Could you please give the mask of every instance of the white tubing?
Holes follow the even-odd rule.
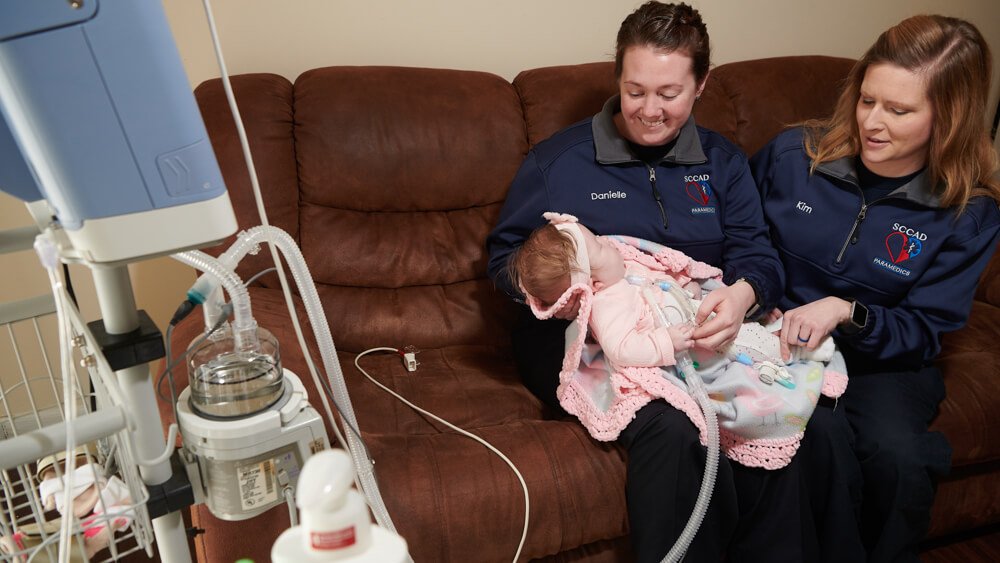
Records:
[[[282,229],[272,226],[256,226],[240,234],[234,244],[220,256],[220,262],[233,268],[250,250],[255,248],[262,242],[271,242],[281,253],[289,267],[305,307],[310,322],[313,327],[323,363],[335,401],[346,424],[358,428],[357,423],[328,323],[312,278],[301,252],[294,240]],[[380,494],[373,470],[362,443],[351,431],[346,434],[346,446],[350,451],[360,483],[377,523],[384,528],[396,531]],[[320,382],[316,380],[316,386],[328,410]]]
[[[215,325],[223,313],[219,290],[219,283],[215,277],[206,273],[198,277],[187,293],[189,300],[202,305],[206,331],[211,330]],[[258,253],[261,236],[251,237],[247,236],[247,231],[241,231],[228,249],[217,257],[218,262],[224,267],[230,270],[235,270],[240,261],[249,253]]]
[[[260,226],[249,229],[250,231],[241,231],[231,246],[224,252],[219,257],[220,262],[231,268],[235,268],[244,257],[252,251],[255,253],[259,250],[259,245],[262,240],[266,240],[266,233]],[[288,236],[284,231],[276,227],[272,227],[277,231]]]
[[[174,259],[212,276],[219,282],[229,295],[234,307],[234,320],[233,335],[237,351],[252,351],[260,349],[257,334],[257,324],[252,316],[248,291],[239,277],[232,269],[227,268],[215,258],[203,252],[195,250],[171,255]]]

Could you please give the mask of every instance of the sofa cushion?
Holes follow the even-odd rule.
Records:
[[[513,86],[517,91],[522,104],[529,143],[533,146],[566,126],[597,113],[608,98],[618,91],[613,74],[613,65],[610,61],[585,64],[538,68],[522,71],[513,79]]]
[[[332,67],[305,72],[295,81],[295,134],[300,190],[301,248],[315,278],[326,310],[330,313],[334,338],[343,349],[358,351],[374,345],[433,347],[446,345],[507,342],[512,308],[505,298],[494,293],[487,277],[484,241],[499,212],[509,183],[527,151],[521,106],[511,85],[498,76],[482,72],[390,67]]]

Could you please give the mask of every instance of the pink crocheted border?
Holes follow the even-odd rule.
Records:
[[[551,314],[562,306],[572,293],[581,291],[580,312],[574,322],[578,332],[575,341],[567,345],[557,395],[561,405],[571,414],[576,415],[594,439],[605,441],[615,440],[633,418],[638,410],[656,398],[661,398],[685,414],[698,428],[701,442],[707,445],[707,431],[703,413],[693,398],[681,389],[667,381],[659,368],[643,367],[626,367],[611,376],[611,384],[615,389],[615,401],[606,411],[599,410],[585,389],[574,377],[579,366],[587,332],[587,323],[592,305],[593,291],[587,286],[573,286],[547,311],[536,311],[536,315]],[[783,438],[763,439],[746,439],[720,428],[720,444],[728,457],[747,466],[776,469],[788,464],[797,450],[802,433]]]
[[[833,398],[839,398],[846,390],[848,383],[848,375],[832,369],[826,369],[823,376],[824,378],[821,389],[821,393],[826,396]]]

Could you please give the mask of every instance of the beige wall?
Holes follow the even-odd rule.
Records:
[[[230,73],[274,72],[292,79],[308,68],[331,65],[394,65],[455,68],[490,71],[511,80],[519,70],[533,67],[607,60],[611,57],[615,32],[622,18],[642,2],[633,0],[401,0],[377,3],[366,0],[215,0],[214,10]],[[906,16],[917,13],[936,12],[968,18],[980,27],[998,56],[994,76],[1000,75],[1000,0],[692,0],[692,4],[702,11],[713,39],[715,64],[752,58],[794,54],[860,55],[880,31]],[[198,0],[162,0],[192,85],[218,75],[202,7]],[[163,327],[194,275],[186,268],[165,258],[132,265],[138,303]],[[30,256],[0,261],[8,276],[0,276],[0,302],[44,290],[45,278]],[[29,222],[19,202],[0,196],[0,229]],[[992,108],[996,106],[1000,80],[993,80]],[[83,300],[93,298],[84,291]]]

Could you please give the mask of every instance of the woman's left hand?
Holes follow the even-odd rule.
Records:
[[[811,350],[816,348],[822,340],[828,335],[840,324],[846,321],[850,315],[850,303],[840,298],[830,296],[784,312],[782,326],[779,336],[781,344],[782,357],[786,359],[791,346],[803,346]]]
[[[755,301],[755,294],[752,286],[743,280],[733,285],[718,289],[711,292],[704,298],[697,312],[695,319],[697,327],[692,335],[696,346],[708,349],[715,350],[727,342],[734,339],[743,321],[747,311]],[[709,318],[713,312],[715,317]]]

